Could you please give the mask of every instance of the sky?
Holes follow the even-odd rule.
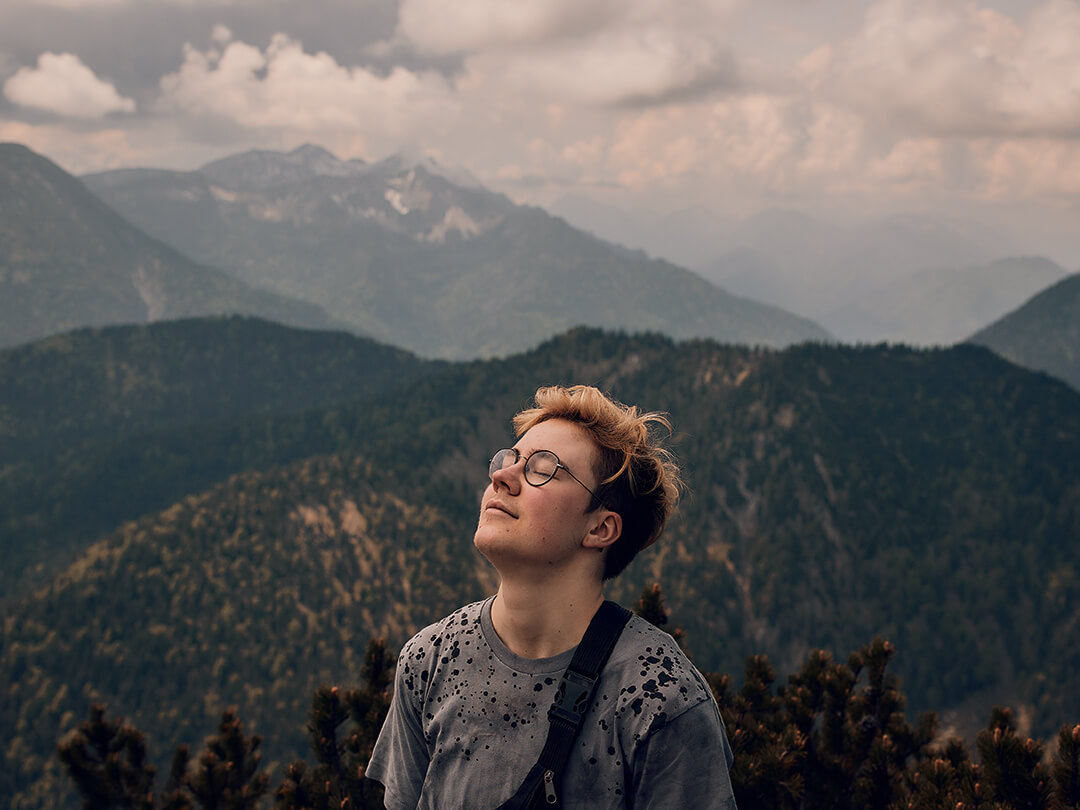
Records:
[[[965,214],[1027,233],[1033,251],[1044,238],[1049,256],[1080,264],[1080,143],[1080,0],[453,0],[1,0],[0,5],[0,140],[23,143],[75,174],[133,165],[193,169],[213,159],[254,148],[287,149],[317,143],[343,158],[377,160],[394,153],[432,157],[521,202],[548,206],[569,199],[660,214],[696,209],[735,219],[768,208],[788,208],[841,217],[906,212]]]

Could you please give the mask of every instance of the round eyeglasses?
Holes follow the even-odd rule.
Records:
[[[581,485],[599,503],[603,504],[600,498],[565,466],[561,462],[556,454],[547,450],[537,450],[525,458],[524,473],[525,481],[532,486],[537,487],[543,486],[552,480],[560,469],[564,470],[567,474]],[[489,465],[489,478],[493,479],[496,472],[513,467],[522,457],[518,448],[505,448],[497,452],[492,458]]]

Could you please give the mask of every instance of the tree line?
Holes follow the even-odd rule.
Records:
[[[766,656],[751,656],[746,662],[743,684],[737,690],[730,675],[707,674],[723,716],[735,758],[731,775],[738,806],[746,810],[846,810],[877,807],[886,810],[1080,810],[1080,725],[1061,727],[1050,755],[1042,743],[1020,732],[1009,708],[994,708],[986,728],[976,735],[974,756],[963,740],[942,738],[934,712],[921,713],[913,725],[905,715],[906,700],[895,675],[887,670],[896,650],[890,642],[877,637],[840,663],[828,652],[816,649],[782,685]],[[275,788],[261,765],[260,735],[246,735],[234,708],[225,710],[217,730],[197,757],[185,745],[176,748],[166,781],[159,791],[143,733],[106,716],[105,706],[93,705],[88,719],[58,745],[57,754],[80,794],[84,810],[131,808],[143,810],[254,810],[271,805],[274,810],[381,810],[382,788],[363,774],[389,706],[396,658],[382,640],[370,641],[359,686],[353,690],[326,685],[314,691],[307,728],[315,763],[299,760],[288,765]],[[682,630],[672,627],[659,585],[644,590],[635,611],[682,642]]]

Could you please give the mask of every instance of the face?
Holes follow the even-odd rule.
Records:
[[[592,439],[586,431],[573,423],[562,420],[550,420],[536,425],[524,434],[515,445],[522,455],[516,464],[495,473],[484,494],[474,544],[502,573],[512,566],[538,566],[559,568],[581,554],[585,537],[606,511],[601,509],[586,513],[592,499],[585,487],[595,490],[598,482],[593,468],[596,452]],[[556,454],[563,465],[580,479],[580,483],[560,468],[552,480],[538,488],[525,482],[524,470],[525,459],[538,450],[547,450]]]

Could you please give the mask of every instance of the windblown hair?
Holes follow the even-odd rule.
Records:
[[[600,482],[588,511],[604,506],[622,517],[621,537],[607,550],[603,579],[610,579],[620,574],[638,553],[659,539],[678,502],[683,485],[678,466],[672,454],[663,448],[649,430],[651,424],[661,425],[670,434],[671,426],[665,414],[654,412],[643,413],[638,408],[617,402],[594,387],[577,385],[540,387],[535,394],[534,407],[521,411],[514,417],[513,424],[518,438],[536,424],[553,419],[561,419],[577,424],[590,434],[598,448],[597,477]]]

